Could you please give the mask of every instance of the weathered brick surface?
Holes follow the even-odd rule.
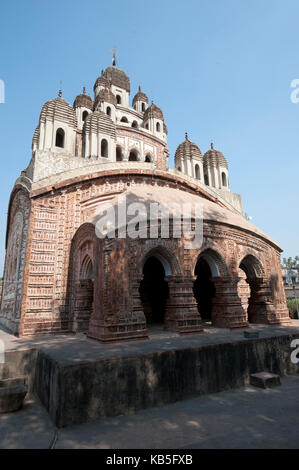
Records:
[[[138,291],[144,263],[150,254],[158,254],[166,259],[171,271],[166,277],[170,290],[165,319],[165,327],[183,333],[202,331],[201,319],[192,291],[196,262],[201,254],[208,252],[218,269],[218,276],[213,278],[216,290],[216,295],[213,302],[212,321],[218,327],[246,327],[249,313],[250,321],[260,323],[287,323],[288,317],[281,273],[279,248],[266,238],[244,229],[213,221],[204,221],[204,245],[198,250],[187,250],[184,246],[184,239],[121,239],[101,240],[95,236],[93,220],[98,206],[104,198],[115,196],[136,185],[165,187],[179,191],[185,191],[212,200],[210,196],[201,192],[193,185],[179,180],[175,181],[172,175],[128,170],[120,175],[114,171],[101,173],[86,181],[74,181],[28,194],[23,190],[14,190],[9,211],[9,227],[0,322],[11,330],[23,336],[56,333],[66,331],[87,331],[89,336],[105,341],[147,337],[147,327]],[[248,280],[252,291],[247,314],[246,303],[238,287],[240,264],[246,256],[256,271],[256,278]],[[84,276],[88,276],[89,262],[92,266],[92,276],[82,278],[82,269],[86,271]]]

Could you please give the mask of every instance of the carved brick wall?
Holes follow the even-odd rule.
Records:
[[[74,330],[76,323],[74,319],[74,282],[79,281],[74,274],[77,252],[87,235],[93,242],[93,262],[96,267],[94,281],[94,303],[88,332],[90,336],[104,340],[147,337],[147,333],[144,315],[138,297],[138,289],[144,262],[148,254],[156,250],[169,262],[171,282],[178,302],[169,304],[168,310],[176,313],[178,321],[174,322],[168,318],[169,325],[176,324],[197,331],[201,331],[200,320],[194,307],[194,299],[189,299],[188,308],[184,309],[186,295],[189,291],[198,257],[208,249],[215,254],[215,262],[219,269],[219,276],[233,278],[232,284],[237,292],[230,293],[228,298],[232,298],[241,318],[244,301],[238,298],[238,274],[240,262],[249,255],[258,260],[261,270],[258,274],[263,280],[263,296],[258,298],[259,307],[272,304],[265,319],[271,323],[288,321],[288,317],[281,274],[279,252],[275,247],[258,235],[214,221],[205,221],[203,246],[198,250],[185,250],[183,239],[125,239],[99,240],[91,231],[92,223],[99,203],[104,199],[120,194],[128,188],[138,185],[154,185],[192,192],[192,188],[188,188],[182,183],[175,183],[151,174],[141,173],[132,175],[128,169],[128,174],[120,175],[105,173],[101,176],[88,181],[76,182],[68,186],[31,194],[31,205],[27,195],[22,190],[14,194],[10,214],[4,286],[0,322],[15,332],[25,335],[47,334]],[[176,277],[181,279],[181,285],[177,283]],[[232,314],[228,306],[227,317]]]
[[[28,194],[24,189],[17,189],[12,195],[9,211],[9,224],[7,236],[7,241],[4,274],[4,278],[2,300],[1,306],[0,323],[8,328],[14,333],[18,333],[21,314],[21,309],[26,259],[26,252],[28,237],[28,230],[30,210],[30,202]]]

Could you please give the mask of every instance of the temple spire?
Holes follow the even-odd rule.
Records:
[[[117,48],[112,48],[114,49],[110,49],[112,50],[110,51],[112,55],[112,66],[116,66],[116,58],[118,54],[117,50],[115,49]]]

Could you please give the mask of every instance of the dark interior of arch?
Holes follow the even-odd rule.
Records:
[[[137,154],[133,151],[131,151],[129,155],[129,161],[137,161]]]
[[[197,302],[198,306],[198,310],[203,320],[209,321],[211,320],[212,304],[212,299],[215,295],[215,288],[213,283],[211,280],[212,273],[210,268],[207,262],[201,257],[196,264],[195,272],[196,278],[193,288],[194,296]]]
[[[165,272],[162,264],[156,257],[152,256],[146,261],[143,270],[143,280],[141,281],[139,290],[140,296],[142,302],[147,324],[151,325],[158,324],[163,324],[166,310],[166,304],[168,296],[168,284],[165,280]]]
[[[245,273],[248,279],[249,278],[253,278],[257,277],[256,275],[256,271],[254,266],[255,262],[254,258],[248,255],[243,260],[240,265],[240,269],[242,269]]]
[[[245,272],[247,280],[257,278],[260,272],[259,265],[257,259],[251,255],[247,255],[240,264],[240,268]],[[254,283],[249,283],[249,288],[250,294],[248,300],[248,311],[247,309],[248,317],[248,322],[251,323],[252,321],[252,315],[255,311],[254,306],[254,300],[256,293],[256,287]]]
[[[59,128],[56,133],[56,140],[55,144],[57,148],[58,147],[63,148],[64,146],[64,134],[65,136],[63,129]]]
[[[86,257],[81,266],[80,279],[75,288],[75,315],[77,319],[77,331],[86,332],[88,331],[90,318],[92,313],[94,298],[93,266],[91,259],[88,257]]]
[[[116,161],[122,161],[123,157],[122,155],[122,151],[121,148],[117,147],[116,150]]]

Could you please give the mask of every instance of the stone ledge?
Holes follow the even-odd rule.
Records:
[[[139,410],[174,402],[196,396],[249,385],[251,375],[254,371],[269,368],[269,358],[271,357],[271,371],[276,374],[285,375],[299,372],[299,365],[291,362],[290,358],[291,350],[290,346],[292,335],[197,346],[189,344],[183,350],[170,346],[169,350],[162,349],[146,353],[143,346],[135,344],[131,357],[121,355],[117,346],[113,357],[100,359],[97,352],[93,358],[83,357],[77,349],[72,361],[66,361],[64,353],[46,349],[40,350],[37,358],[35,390],[57,427],[83,423],[104,417],[135,413]]]

